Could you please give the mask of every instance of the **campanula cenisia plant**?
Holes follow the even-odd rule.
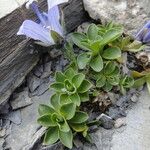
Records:
[[[34,0],[30,0],[27,4],[28,7],[31,8],[36,15],[37,17],[37,21],[35,22],[31,20],[25,20],[21,26],[17,34],[18,35],[26,35],[26,36],[35,40],[37,40],[37,43],[43,45],[43,46],[47,46],[54,45],[57,41],[57,37],[63,37],[64,35],[64,33],[62,25],[60,23],[60,16],[58,6],[60,4],[69,1],[67,0],[48,0],[48,13],[42,12],[39,9],[36,1]]]
[[[86,124],[87,118],[88,120],[88,115],[84,112],[80,111],[76,111],[76,105],[73,103],[70,103],[60,106],[60,104],[58,109],[58,104],[56,108],[55,105],[51,106],[45,105],[40,105],[38,110],[40,115],[40,116],[38,119],[38,123],[45,127],[47,127],[47,130],[45,134],[44,141],[45,144],[52,144],[58,141],[59,139],[66,147],[71,148],[72,148],[73,134],[75,132],[86,132],[88,128]],[[54,97],[53,95],[53,100],[54,98],[57,102],[57,96]]]
[[[56,72],[56,73],[55,77],[56,81],[55,83],[51,84],[51,88],[53,88],[56,92],[60,94],[60,103],[62,104],[66,103],[71,102],[75,103],[77,106],[80,106],[81,102],[84,102],[89,100],[89,91],[92,86],[92,85],[89,81],[85,79],[85,75],[83,73],[79,73],[75,71],[71,68],[68,68],[64,73],[60,72]]]
[[[119,58],[121,55],[121,50],[117,47],[109,46],[111,47],[103,48],[107,45],[115,40],[119,37],[120,37],[123,32],[123,29],[118,27],[116,28],[112,26],[108,28],[99,27],[94,24],[91,24],[88,28],[88,29],[86,34],[80,33],[74,33],[71,35],[72,39],[73,42],[80,48],[86,51],[84,52],[77,57],[77,62],[80,69],[84,69],[88,64],[95,72],[100,72],[103,68],[103,58],[106,59],[110,60]]]
[[[114,62],[110,61],[107,62],[106,61],[103,69],[100,73],[99,73],[95,75],[96,77],[96,87],[101,88],[103,88],[103,90],[108,91],[109,91],[114,87],[112,86],[117,86],[119,84],[120,78],[120,72],[119,68]]]

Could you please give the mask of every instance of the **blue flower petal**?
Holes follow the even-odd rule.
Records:
[[[48,46],[49,45],[53,45],[54,43],[54,42],[51,36],[50,37],[50,33],[49,30],[41,26],[41,25],[34,22],[30,20],[25,20],[21,26],[17,34],[18,35],[26,35],[26,36],[31,38],[35,40],[38,40],[44,43]]]
[[[143,42],[145,43],[149,43],[150,41],[150,29],[148,29],[148,30],[144,37],[143,38]]]
[[[58,6],[55,6],[49,10],[48,11],[48,17],[50,29],[55,31],[62,36],[63,36],[63,29],[59,21],[59,17],[60,18]]]

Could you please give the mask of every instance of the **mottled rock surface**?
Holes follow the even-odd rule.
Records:
[[[134,35],[137,31],[145,22],[146,21],[150,19],[150,1],[148,0],[107,0],[83,0],[85,8],[88,12],[90,16],[94,19],[99,20],[103,23],[105,23],[109,21],[113,21],[116,23],[120,23],[124,25],[126,30]]]

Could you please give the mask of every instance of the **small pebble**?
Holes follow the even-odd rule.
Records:
[[[126,125],[126,118],[124,117],[122,118],[117,118],[119,119],[115,120],[114,125],[115,128],[119,128]]]

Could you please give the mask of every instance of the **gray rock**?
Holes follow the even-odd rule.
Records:
[[[54,49],[50,51],[48,51],[51,58],[56,58],[61,55],[62,55],[62,51],[59,49]]]
[[[126,118],[124,117],[122,118],[117,118],[119,119],[115,120],[114,125],[115,128],[119,128],[126,125]]]
[[[111,117],[108,116],[104,114],[101,114],[97,119],[99,120],[102,126],[106,129],[112,129],[114,125],[114,122]]]
[[[138,96],[135,94],[131,97],[131,101],[135,103],[139,100]]]
[[[0,114],[7,114],[9,111],[10,106],[8,102],[5,103],[0,105]]]
[[[35,91],[40,85],[41,84],[41,80],[39,78],[32,74],[31,73],[27,80],[29,89],[31,93]]]
[[[82,23],[77,29],[77,32],[84,33],[86,33],[89,25],[91,24],[88,22],[84,22],[86,23]]]
[[[0,138],[0,150],[3,150],[4,145],[5,141],[4,138]]]
[[[41,96],[43,94],[49,89],[50,83],[49,81],[43,83],[30,95],[35,96]]]
[[[59,142],[58,143],[48,146],[43,146],[38,150],[64,150],[64,146]]]
[[[52,62],[51,61],[44,64],[44,70],[42,75],[41,78],[45,78],[49,77],[52,72],[51,69]]]
[[[4,137],[6,133],[6,129],[4,128],[0,130],[0,138]]]
[[[43,71],[43,65],[38,65],[38,67],[37,65],[33,71],[33,74],[38,77],[41,77],[43,73],[44,69]]]
[[[145,22],[145,21],[149,20],[150,14],[150,1],[148,0],[142,0],[144,1],[138,0],[97,0],[83,0],[85,9],[87,10],[89,14],[92,18],[97,20],[101,20],[101,21],[104,25],[106,22],[113,21],[116,23],[120,23],[124,25],[125,29],[131,33],[134,34],[138,31],[137,30],[141,28]]]
[[[28,95],[28,88],[25,88],[27,89],[23,89],[25,90],[21,92],[16,94],[13,96],[13,100],[11,101],[10,102],[11,105],[13,110],[27,106],[32,104],[33,103],[32,100]]]
[[[12,111],[7,115],[1,117],[4,119],[5,119],[9,120],[14,123],[14,124],[19,125],[21,124],[22,118],[20,111],[21,110],[15,110],[17,111]]]
[[[124,109],[122,109],[118,107],[110,107],[108,111],[108,115],[113,119],[116,119],[122,117],[126,117],[127,115]]]
[[[112,137],[114,132],[114,130],[107,130],[103,128],[98,128],[100,129],[95,132],[90,134],[92,139],[92,144],[91,144],[88,143],[84,144],[83,150],[110,150]]]
[[[28,144],[27,146],[26,144],[26,146],[21,149],[23,150],[32,150],[34,147],[36,143],[37,145],[37,143],[41,138],[45,132],[46,128],[42,127],[44,128],[40,128],[33,136]]]
[[[49,103],[49,99],[52,94],[51,92],[46,92],[46,93],[38,97],[36,96],[32,98],[33,102],[33,104],[27,107],[23,108],[19,110],[21,112],[22,120],[21,124],[17,125],[16,124],[12,124],[11,130],[11,134],[10,134],[6,137],[6,141],[7,145],[6,146],[11,148],[11,150],[21,150],[26,147],[32,147],[36,142],[36,138],[38,141],[38,135],[40,139],[40,137],[42,133],[39,127],[41,126],[37,123],[38,114],[38,110],[39,104],[47,104]],[[28,148],[27,150],[29,150]]]

